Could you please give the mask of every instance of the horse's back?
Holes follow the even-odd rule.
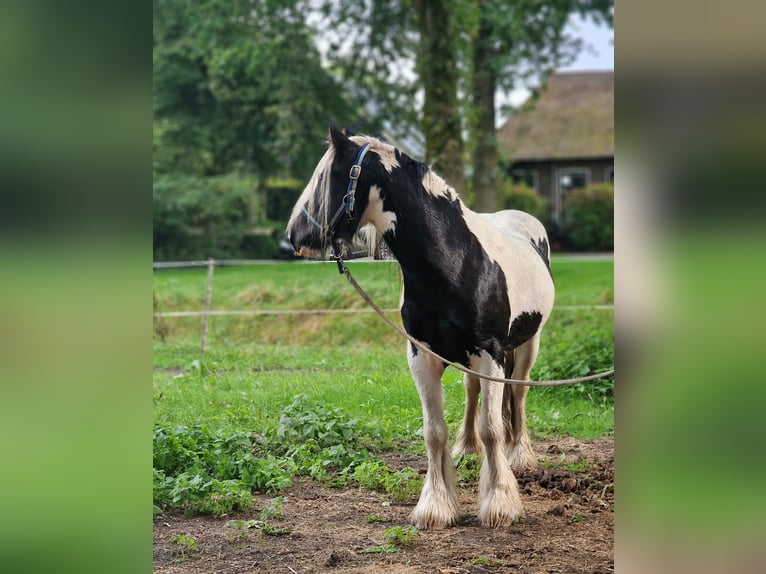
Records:
[[[542,223],[535,217],[525,212],[517,210],[504,210],[492,213],[483,213],[479,215],[498,229],[502,234],[510,239],[521,239],[525,241],[532,241],[535,245],[539,245],[544,242],[546,249],[546,255],[549,255],[548,239],[546,230]]]

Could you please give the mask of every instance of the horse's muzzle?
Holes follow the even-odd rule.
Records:
[[[287,229],[287,238],[294,250],[298,253],[304,248],[314,250],[322,248],[323,243],[320,237],[318,237],[317,230],[309,225],[304,225],[300,223],[296,223]]]

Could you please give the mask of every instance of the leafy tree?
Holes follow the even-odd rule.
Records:
[[[457,64],[456,25],[452,8],[453,0],[415,0],[416,18],[419,36],[419,44],[417,68],[424,93],[422,121],[423,131],[426,136],[426,160],[452,184],[461,196],[465,194],[463,167],[463,146],[460,111],[458,103],[458,90],[459,72]]]
[[[321,5],[321,17],[315,26],[318,31],[330,39],[327,56],[345,80],[344,85],[368,102],[367,111],[386,118],[386,127],[397,136],[406,136],[415,124],[420,123],[426,140],[426,161],[434,166],[461,194],[464,190],[462,125],[458,102],[457,29],[454,19],[457,0],[325,0]],[[422,111],[418,103],[421,94],[423,102]]]
[[[305,177],[310,173],[323,146],[323,139],[328,121],[346,122],[354,116],[354,109],[335,78],[322,67],[312,34],[306,24],[302,2],[295,0],[256,2],[248,0],[203,0],[192,3],[181,0],[156,0],[154,22],[154,60],[155,170],[160,173],[181,172],[185,174],[214,175],[233,172]]]
[[[267,184],[274,179],[296,178],[305,182],[324,149],[325,128],[330,121],[345,125],[357,116],[358,106],[339,83],[337,77],[323,68],[311,29],[306,24],[305,2],[298,0],[154,0],[154,89],[155,257],[190,257],[248,255],[241,238],[257,223],[267,223],[267,190],[277,194],[286,188]]]

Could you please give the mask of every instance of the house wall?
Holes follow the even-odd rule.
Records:
[[[514,163],[509,170],[509,174],[515,181],[524,180],[529,184],[543,197],[550,200],[553,221],[560,222],[563,210],[563,199],[567,191],[595,183],[613,182],[614,160],[612,156],[608,158],[559,160],[551,161],[522,161]]]

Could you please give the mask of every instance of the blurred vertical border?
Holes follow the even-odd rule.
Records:
[[[0,186],[2,202],[0,209],[0,432],[2,469],[0,473],[0,565],[7,572],[147,572],[151,570],[151,235],[152,9],[148,2],[58,2],[33,0],[0,4]]]
[[[616,113],[615,255],[617,364],[616,407],[616,572],[714,572],[765,571],[766,562],[762,536],[766,530],[766,496],[764,488],[766,420],[763,326],[766,318],[766,258],[765,193],[763,176],[766,130],[766,39],[759,27],[765,8],[752,2],[712,3],[654,1],[620,4],[616,10]]]

